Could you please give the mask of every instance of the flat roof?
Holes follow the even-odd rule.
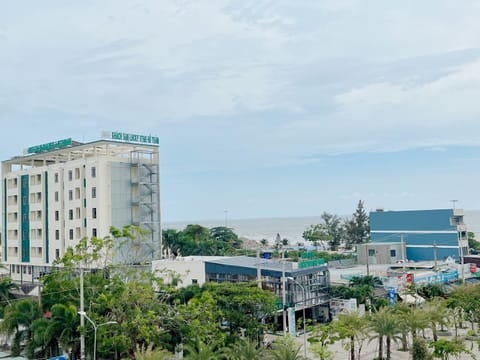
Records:
[[[293,263],[288,261],[281,261],[273,259],[268,259],[252,257],[244,256],[238,256],[234,257],[231,257],[214,260],[206,260],[206,262],[213,263],[230,266],[234,266],[252,268],[257,268],[258,265],[263,270],[283,271],[283,270],[291,272],[293,269]]]
[[[109,140],[98,140],[93,142],[83,143],[72,141],[72,146],[20,156],[16,156],[8,160],[2,161],[2,164],[11,165],[40,166],[49,165],[57,163],[62,163],[78,159],[93,157],[101,155],[118,157],[119,156],[129,156],[134,151],[143,152],[150,152],[158,151],[158,145],[154,144],[148,144]]]

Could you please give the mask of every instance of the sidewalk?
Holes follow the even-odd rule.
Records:
[[[363,344],[360,359],[355,360],[372,360],[378,356],[378,340],[375,339],[371,341],[366,340]],[[465,347],[471,351],[473,355],[463,353],[459,356],[463,360],[471,360],[480,359],[480,350],[476,340],[465,340]],[[349,351],[344,349],[342,341],[339,341],[327,347],[333,352],[335,360],[340,359],[348,360],[350,355]],[[401,346],[400,342],[396,343],[392,341],[391,348],[391,360],[407,360],[411,359],[411,355],[409,351],[402,351],[398,350]],[[319,359],[311,351],[309,343],[307,346],[309,360]],[[465,329],[459,329],[458,333],[459,337],[465,338],[467,332],[469,328]],[[295,338],[296,343],[303,348],[303,334]],[[432,341],[431,331],[425,331],[428,344]],[[454,337],[453,335],[447,336],[438,335],[439,340],[443,338],[450,340]],[[386,357],[386,344],[384,339],[383,357]],[[409,346],[411,342],[409,338]],[[359,351],[357,347],[355,351]]]

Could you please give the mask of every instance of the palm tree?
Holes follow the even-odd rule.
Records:
[[[22,350],[21,344],[25,341],[25,347],[29,348],[33,342],[33,333],[32,328],[35,320],[41,318],[41,311],[37,302],[32,299],[22,299],[6,307],[3,321],[0,326],[0,331],[12,337],[13,335],[12,354],[19,356]]]
[[[257,348],[257,343],[248,339],[246,340],[241,340],[235,343],[224,351],[224,357],[228,360],[260,360],[265,358],[266,352],[263,348]]]
[[[172,354],[167,351],[164,349],[154,349],[152,344],[151,346],[151,344],[146,347],[141,347],[137,345],[137,350],[136,350],[134,355],[136,360],[167,360],[172,359]]]
[[[70,354],[75,353],[79,345],[78,340],[79,336],[78,328],[79,324],[77,310],[74,305],[56,304],[52,306],[50,319],[45,330],[45,341],[47,344],[57,340],[58,343],[64,351],[68,351]]]
[[[441,326],[442,328],[449,323],[450,318],[451,314],[448,310],[445,302],[437,300],[431,300],[423,309],[423,311],[429,324],[432,331],[434,341],[438,341],[437,326]]]
[[[402,346],[402,351],[407,351],[408,347],[408,335],[410,331],[410,321],[412,314],[412,310],[413,308],[404,303],[397,303],[393,309],[393,311],[398,320],[400,329]]]
[[[376,313],[371,316],[369,328],[376,334],[371,338],[373,339],[377,338],[379,342],[379,354],[378,358],[383,360],[383,339],[386,338],[386,347],[387,355],[386,359],[389,360],[391,359],[391,342],[392,340],[396,341],[401,338],[400,334],[401,330],[398,320],[393,313],[391,308],[382,308]]]
[[[169,254],[166,255],[174,254],[176,257],[181,247],[181,242],[180,242],[182,234],[178,231],[174,229],[166,229],[162,231],[162,233],[163,243]]]
[[[206,344],[199,340],[195,340],[195,344],[189,344],[185,345],[184,349],[187,354],[185,357],[186,360],[216,360],[220,359],[220,355],[216,353],[212,347]]]
[[[342,313],[338,315],[338,320],[336,324],[336,331],[341,339],[349,339],[350,360],[355,360],[355,343],[358,343],[359,347],[359,354],[365,338],[367,322],[365,317],[360,315],[358,311],[351,311],[353,312]]]
[[[395,315],[399,324],[402,341],[402,350],[406,351],[408,347],[408,334],[411,334],[412,339],[412,343],[417,339],[419,331],[423,331],[424,329],[429,327],[428,320],[422,308],[416,307],[412,307],[404,303],[397,303],[393,309],[393,312]]]
[[[294,341],[290,338],[280,340],[275,346],[274,349],[270,353],[268,359],[277,360],[305,360],[301,354],[301,345],[295,345]]]
[[[9,276],[5,276],[7,277],[2,277],[0,280],[0,300],[3,306],[4,305],[8,305],[10,304],[10,300],[14,297],[12,293],[13,290],[18,289],[18,287],[14,282],[13,284],[11,277]]]

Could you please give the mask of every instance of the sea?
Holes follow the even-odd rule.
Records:
[[[182,230],[189,224],[197,224],[209,228],[220,226],[226,226],[232,229],[238,236],[257,241],[264,239],[273,244],[278,234],[281,239],[287,239],[291,245],[304,242],[302,235],[305,230],[309,228],[311,224],[317,224],[322,222],[320,215],[316,216],[293,217],[277,218],[230,219],[208,220],[199,221],[177,222],[167,222],[162,224],[163,229],[169,229]],[[480,240],[480,210],[464,210],[464,221],[468,231],[474,232],[476,239]]]

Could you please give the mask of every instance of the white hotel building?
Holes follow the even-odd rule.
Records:
[[[8,266],[13,280],[33,283],[44,272],[48,272],[55,260],[62,256],[69,246],[74,246],[83,238],[108,236],[111,225],[120,228],[129,224],[138,225],[148,231],[148,235],[142,238],[143,251],[148,253],[145,260],[150,261],[161,257],[160,197],[159,192],[159,161],[158,138],[120,133],[108,133],[109,139],[85,143],[80,143],[67,139],[29,148],[24,154],[2,162],[2,238],[1,251],[2,262]]]

